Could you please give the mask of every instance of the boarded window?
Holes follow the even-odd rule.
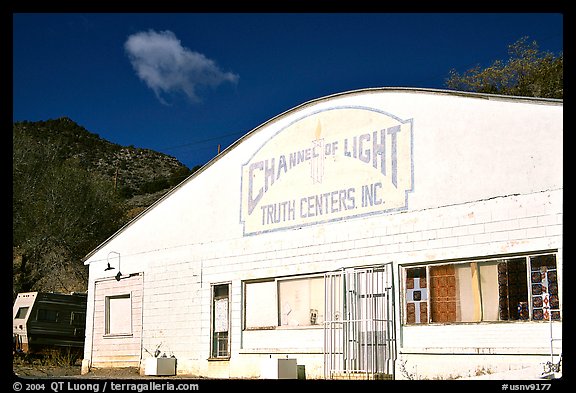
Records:
[[[264,282],[250,282],[245,284],[245,328],[251,328],[270,327],[278,325],[276,290],[276,281],[266,281]]]
[[[457,305],[458,295],[456,281],[456,268],[452,265],[446,265],[442,266],[430,267],[430,296],[431,318],[432,322],[453,322],[457,320]]]
[[[106,329],[105,333],[108,335],[123,335],[132,333],[132,307],[130,294],[122,294],[124,295],[110,296],[106,297]]]

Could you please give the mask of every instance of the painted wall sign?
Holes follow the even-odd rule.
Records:
[[[246,235],[302,226],[366,215],[407,209],[407,194],[413,187],[412,132],[412,120],[403,120],[377,109],[364,107],[336,107],[313,113],[297,120],[280,130],[261,146],[242,168],[241,203],[241,221]]]

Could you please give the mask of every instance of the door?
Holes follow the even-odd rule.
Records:
[[[325,274],[325,288],[326,294],[324,336],[325,378],[359,377],[368,379],[385,378],[393,378],[396,353],[394,315],[392,262],[381,266],[343,269]]]
[[[128,277],[124,277],[119,280],[112,278],[95,282],[93,339],[92,354],[92,367],[135,367],[139,365],[142,354],[142,326],[143,274],[133,274]]]

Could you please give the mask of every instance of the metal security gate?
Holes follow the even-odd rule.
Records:
[[[343,269],[325,274],[325,292],[324,353],[324,375],[326,379],[393,379],[396,348],[393,293],[393,275],[392,262],[381,266]]]

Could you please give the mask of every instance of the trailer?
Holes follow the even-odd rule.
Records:
[[[46,292],[26,292],[18,294],[13,306],[13,353],[46,353],[47,351],[67,349],[80,352],[83,350],[85,334],[87,294],[74,292],[69,294]]]

